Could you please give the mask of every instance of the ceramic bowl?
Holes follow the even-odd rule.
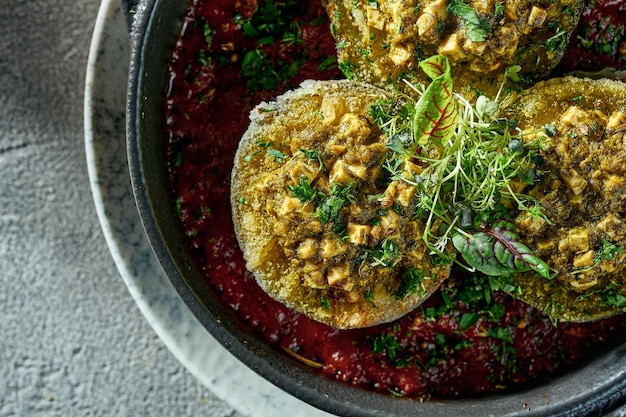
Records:
[[[580,416],[601,415],[623,400],[626,389],[626,344],[549,383],[513,393],[493,395],[474,399],[455,399],[422,403],[358,389],[328,378],[292,358],[260,338],[203,280],[202,275],[185,249],[185,239],[173,207],[168,175],[162,103],[166,89],[167,63],[188,3],[180,0],[146,0],[137,7],[136,0],[126,0],[126,6],[140,11],[135,17],[127,109],[128,153],[132,181],[138,209],[149,240],[164,270],[184,301],[198,319],[214,337],[247,366],[288,393],[318,408],[340,416],[368,417],[436,416],[525,416]]]

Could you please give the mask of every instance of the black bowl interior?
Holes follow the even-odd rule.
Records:
[[[235,312],[223,302],[217,293],[207,285],[185,249],[184,238],[176,216],[168,180],[163,114],[163,103],[167,82],[166,77],[167,63],[187,6],[186,2],[170,0],[147,0],[137,19],[133,40],[127,113],[129,162],[137,206],[148,237],[163,268],[186,304],[213,336],[241,361],[265,378],[287,392],[323,410],[342,416],[404,416],[423,415],[431,417],[442,416],[571,416],[601,415],[622,400],[626,386],[626,346],[621,346],[585,366],[550,383],[512,394],[490,396],[477,399],[462,399],[420,403],[365,391],[324,377],[259,338]]]

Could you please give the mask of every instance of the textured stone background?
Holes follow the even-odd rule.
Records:
[[[0,5],[0,185],[0,417],[72,416],[234,416],[239,415],[219,401],[181,366],[154,333],[135,305],[118,274],[101,233],[89,189],[83,142],[83,94],[85,70],[90,40],[99,4],[98,0],[63,1],[47,0],[1,0]]]

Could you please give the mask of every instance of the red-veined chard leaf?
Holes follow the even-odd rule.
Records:
[[[500,220],[487,225],[481,225],[475,233],[468,232],[455,234],[452,239],[455,248],[460,252],[464,259],[470,266],[487,275],[494,276],[508,275],[515,272],[535,271],[545,278],[551,279],[550,268],[544,261],[533,255],[531,250],[521,242],[515,226],[508,221]]]
[[[430,142],[439,145],[447,140],[454,134],[458,119],[458,113],[453,94],[453,81],[448,60],[444,56],[436,55],[420,62],[420,67],[432,80],[422,96],[416,104],[415,113],[413,121],[415,144],[424,146]]]

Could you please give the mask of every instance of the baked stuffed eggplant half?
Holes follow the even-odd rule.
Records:
[[[240,144],[235,159],[232,180],[232,201],[235,230],[249,268],[263,289],[275,299],[316,320],[338,328],[358,328],[391,321],[411,311],[436,290],[449,274],[451,261],[440,256],[431,256],[423,240],[424,222],[415,216],[415,187],[405,182],[390,179],[383,166],[387,160],[386,135],[374,122],[370,109],[376,102],[392,99],[388,93],[376,87],[344,81],[308,81],[270,103],[261,103],[251,113],[251,123]]]
[[[549,148],[541,153],[540,180],[526,190],[529,194],[536,197],[546,218],[533,218],[524,210],[517,215],[515,222],[525,243],[551,267],[554,280],[541,279],[531,274],[517,274],[513,276],[513,295],[549,313],[554,320],[575,321],[591,321],[626,311],[626,166],[626,85],[619,81],[605,79],[597,80],[568,77],[552,79],[538,84],[513,98],[513,104],[504,109],[504,116],[518,118],[520,129],[529,132],[548,125],[552,131]],[[527,141],[533,139],[531,134],[524,137]]]
[[[428,81],[419,70],[419,62],[432,55],[439,54],[448,57],[459,93],[474,96],[482,92],[492,95],[500,84],[499,80],[508,66],[520,65],[520,79],[534,80],[546,77],[562,58],[570,37],[579,19],[583,4],[582,0],[534,1],[525,0],[483,1],[443,0],[412,0],[370,1],[330,0],[327,8],[331,21],[331,31],[337,42],[338,62],[347,77],[381,86],[398,84],[403,88],[402,79],[409,78],[414,84]]]

